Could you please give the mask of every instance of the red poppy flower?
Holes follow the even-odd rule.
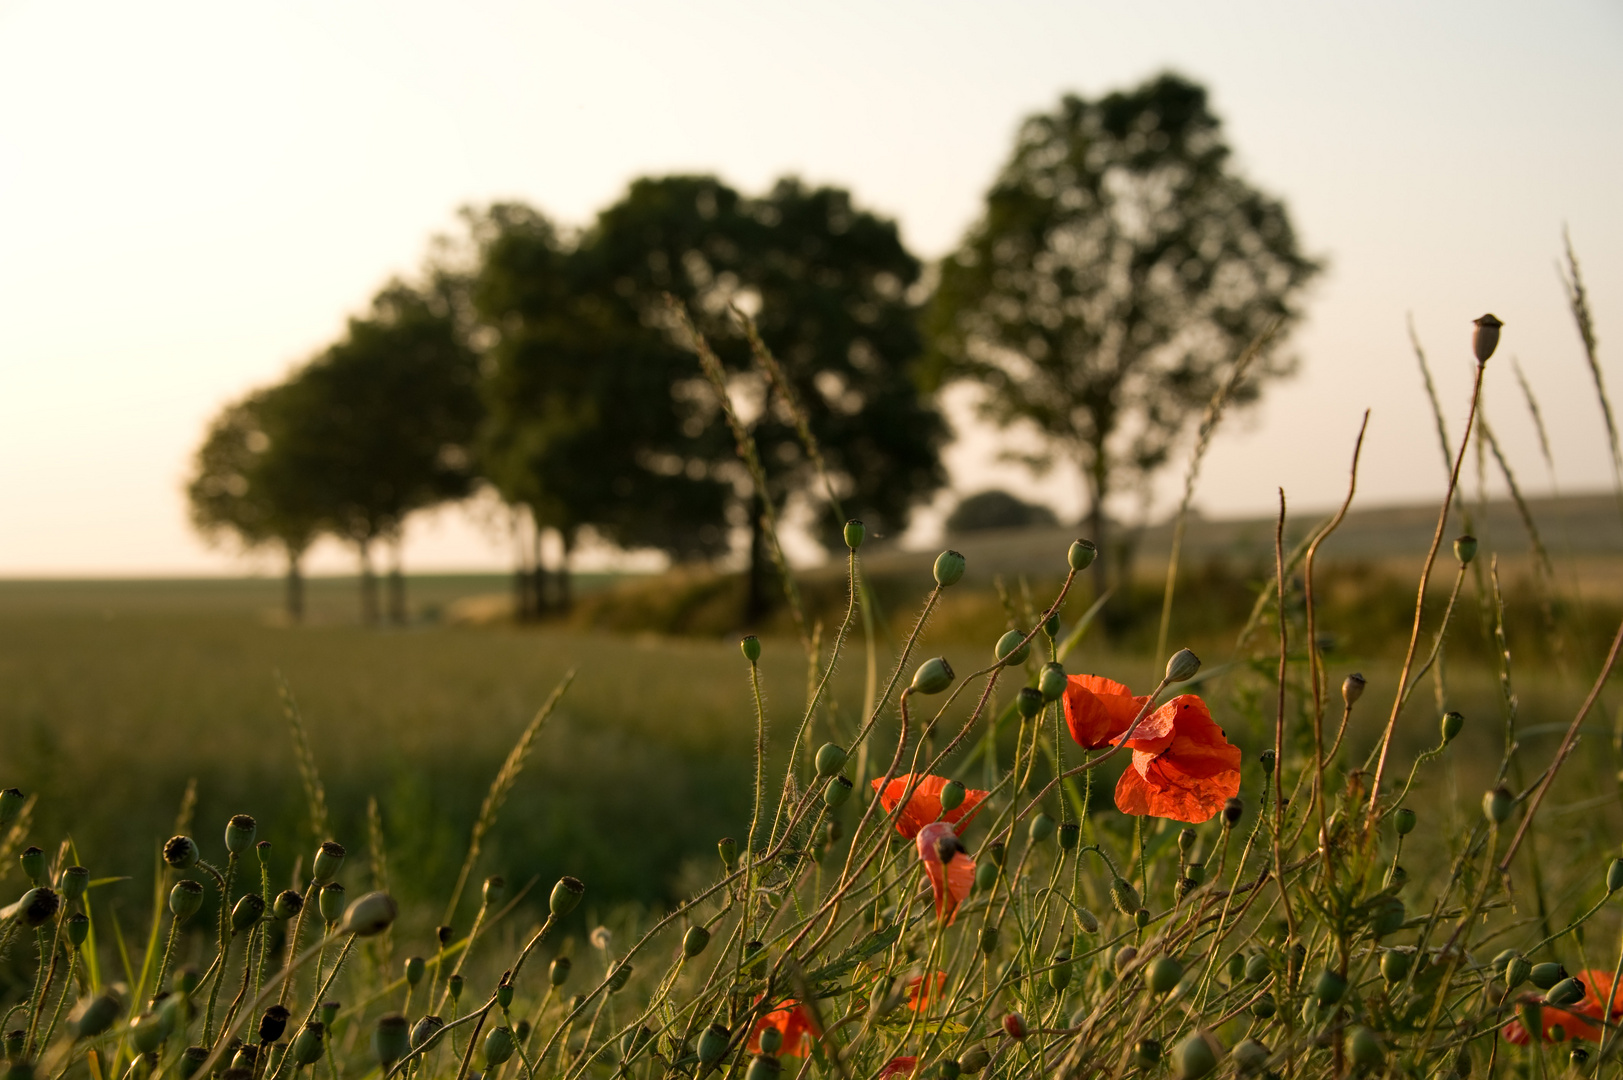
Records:
[[[775,1010],[764,1015],[757,1020],[752,1031],[748,1045],[749,1053],[760,1053],[760,1034],[768,1028],[775,1028],[783,1035],[779,1055],[802,1056],[805,1052],[805,1044],[820,1034],[809,1012],[798,1000],[788,999],[781,1002]]]
[[[1084,748],[1097,749],[1110,745],[1126,732],[1147,701],[1149,697],[1134,697],[1126,686],[1103,677],[1091,675],[1070,675],[1063,700],[1067,725],[1074,740]]]
[[[923,975],[916,976],[908,980],[908,1008],[913,1011],[921,1011],[927,1009],[932,1001],[944,988],[946,980],[946,972],[936,971],[931,979]]]
[[[918,853],[932,886],[937,916],[950,923],[954,920],[957,908],[968,896],[974,885],[976,865],[973,859],[963,852],[954,826],[946,822],[933,822],[920,829],[916,838]]]
[[[1207,706],[1198,696],[1185,694],[1172,699],[1143,720],[1126,744],[1133,752],[1132,761],[1119,780],[1115,794],[1116,804],[1123,813],[1154,816],[1192,823],[1204,822],[1220,812],[1226,800],[1239,793],[1241,751],[1227,741],[1222,729],[1214,722]]]
[[[1623,1015],[1623,1002],[1619,1001],[1616,988],[1609,995],[1606,990],[1611,989],[1612,977],[1609,971],[1591,969],[1579,973],[1577,977],[1586,987],[1585,996],[1569,1010],[1546,1005],[1542,1007],[1541,1027],[1544,1041],[1553,1041],[1552,1029],[1557,1026],[1562,1027],[1566,1038],[1599,1042],[1602,1036],[1602,1030],[1598,1023],[1605,1018],[1601,1001],[1603,996],[1610,999],[1610,1017],[1615,1020]],[[1502,1033],[1508,1041],[1518,1045],[1527,1045],[1530,1041],[1529,1035],[1521,1020],[1515,1019],[1505,1026]]]
[[[886,1080],[890,1077],[911,1075],[916,1068],[917,1056],[899,1056],[889,1061],[878,1074],[877,1080]]]
[[[962,804],[950,811],[942,813],[940,793],[948,782],[948,778],[925,774],[920,780],[896,821],[896,828],[905,838],[914,839],[925,825],[939,820],[959,826],[960,833],[989,793],[981,790],[967,790]],[[892,780],[880,790],[883,778],[876,779],[871,783],[887,813],[895,810],[912,778],[912,774],[905,774]]]

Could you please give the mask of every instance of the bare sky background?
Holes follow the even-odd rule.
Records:
[[[637,174],[708,170],[751,192],[787,172],[850,187],[864,205],[898,219],[913,251],[932,259],[949,251],[973,219],[1022,117],[1072,90],[1093,95],[1171,68],[1206,83],[1246,176],[1287,200],[1307,250],[1330,260],[1296,341],[1303,372],[1218,436],[1197,500],[1208,515],[1270,511],[1278,485],[1303,509],[1338,500],[1361,410],[1374,408],[1360,487],[1364,505],[1439,496],[1443,467],[1404,327],[1410,311],[1431,356],[1457,437],[1468,397],[1469,320],[1490,309],[1508,323],[1485,401],[1520,479],[1535,492],[1551,487],[1509,363],[1519,357],[1548,420],[1562,490],[1606,488],[1613,479],[1599,411],[1554,267],[1568,225],[1589,281],[1611,388],[1623,395],[1623,186],[1623,8],[1615,3],[930,3],[256,4],[0,3],[0,575],[235,572],[249,564],[199,543],[187,524],[181,485],[207,419],[222,402],[281,374],[325,345],[390,274],[411,272],[462,203],[520,197],[569,224],[584,224]],[[995,461],[998,439],[965,422],[949,459],[958,494],[1000,483],[1076,516],[1083,500],[1068,471],[1039,480]],[[417,521],[407,535],[409,568],[503,566],[505,546],[455,510]],[[1164,512],[1180,482],[1181,463],[1164,475],[1158,505]],[[344,553],[324,547],[314,567],[348,568]]]

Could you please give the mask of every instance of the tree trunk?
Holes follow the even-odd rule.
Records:
[[[752,507],[749,554],[746,575],[746,594],[743,614],[746,626],[753,629],[770,610],[769,587],[768,577],[771,560],[766,548],[766,535],[758,497],[751,499]]]
[[[574,542],[572,530],[560,529],[561,553],[559,566],[555,574],[557,597],[557,607],[560,612],[567,613],[572,609],[572,585],[569,561]]]
[[[397,534],[390,538],[389,543],[391,563],[388,579],[388,612],[390,621],[396,625],[404,625],[408,622],[406,584],[403,572],[403,538]]]
[[[364,626],[374,626],[379,620],[379,610],[377,584],[370,557],[370,541],[366,539],[357,540],[360,577],[360,590],[361,620]]]
[[[1110,571],[1113,564],[1111,539],[1108,535],[1108,525],[1105,513],[1105,501],[1109,491],[1109,463],[1102,441],[1092,448],[1092,462],[1083,471],[1090,501],[1087,519],[1090,538],[1096,548],[1096,556],[1091,568],[1095,596],[1102,595],[1110,585]]]
[[[532,538],[532,578],[531,589],[532,603],[528,618],[535,620],[542,618],[549,609],[549,601],[547,593],[547,573],[544,563],[543,531],[540,524],[536,520]]]
[[[287,548],[287,568],[285,578],[285,607],[289,622],[296,625],[302,623],[305,611],[304,596],[304,585],[301,568],[302,550]]]

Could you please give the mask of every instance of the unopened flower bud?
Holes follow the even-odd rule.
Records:
[[[266,1044],[277,1042],[285,1032],[290,1016],[289,1010],[282,1005],[274,1004],[266,1008],[262,1015],[258,1027],[259,1042]]]
[[[690,959],[699,956],[707,947],[711,938],[710,930],[701,925],[694,925],[687,930],[683,938],[682,949],[684,956]]]
[[[843,531],[844,541],[850,551],[855,551],[859,549],[865,538],[865,526],[861,520],[853,519],[845,523]]]
[[[1078,924],[1083,931],[1089,934],[1096,934],[1099,929],[1098,919],[1091,911],[1085,908],[1077,908],[1075,912]]]
[[[225,832],[225,844],[229,853],[235,855],[240,855],[254,845],[257,825],[253,817],[246,814],[238,814],[229,819]]]
[[[1057,991],[1064,991],[1070,984],[1072,976],[1071,954],[1064,950],[1058,950],[1051,959],[1048,974],[1048,982],[1050,987]]]
[[[345,904],[345,890],[342,884],[337,882],[327,882],[318,892],[318,910],[324,922],[330,925],[336,923],[343,915]]]
[[[982,1044],[975,1044],[962,1053],[959,1057],[957,1062],[963,1073],[973,1075],[982,1071],[989,1064],[991,1057],[990,1051]]]
[[[755,635],[748,635],[741,639],[740,644],[741,651],[746,660],[753,666],[758,662],[761,655],[761,643]]]
[[[766,1026],[761,1029],[758,1036],[758,1041],[762,1054],[776,1055],[782,1046],[782,1031],[774,1026]]]
[[[1139,949],[1130,945],[1123,945],[1116,950],[1112,958],[1112,968],[1117,975],[1124,974],[1133,964],[1137,958]]]
[[[80,866],[71,866],[64,869],[61,874],[58,886],[63,898],[71,902],[79,900],[84,896],[89,884],[90,876],[87,868]]]
[[[1416,826],[1417,822],[1415,811],[1406,807],[1401,807],[1393,812],[1394,827],[1399,836],[1403,836],[1412,832]]]
[[[17,788],[13,787],[0,790],[0,829],[8,827],[16,818],[26,801],[26,796]]]
[[[1349,709],[1361,698],[1367,685],[1365,677],[1361,673],[1355,672],[1345,678],[1342,685],[1342,691],[1345,707]]]
[[[572,967],[572,962],[568,956],[559,956],[554,959],[549,966],[549,984],[554,988],[559,988],[566,982]]]
[[[200,852],[195,842],[190,837],[177,835],[168,840],[163,847],[163,859],[172,868],[179,870],[189,869],[197,864],[200,858]]]
[[[392,1066],[410,1052],[410,1024],[406,1017],[399,1013],[389,1013],[378,1018],[372,1037],[372,1048],[385,1075]]]
[[[1473,321],[1472,346],[1474,354],[1479,364],[1484,363],[1493,355],[1498,343],[1503,322],[1489,312]]]
[[[1035,687],[1020,687],[1016,695],[1016,705],[1018,713],[1025,719],[1030,720],[1040,713],[1044,704],[1044,700],[1040,692]]]
[[[989,956],[996,951],[999,940],[999,929],[995,926],[985,926],[980,930],[978,938],[978,949],[984,955]]]
[[[1508,989],[1513,989],[1530,978],[1533,966],[1529,960],[1518,954],[1511,957],[1507,962],[1504,969],[1504,978]]]
[[[482,889],[482,903],[487,907],[493,907],[502,903],[506,893],[506,879],[500,875],[492,875],[485,879]]]
[[[196,913],[201,907],[204,897],[204,887],[194,880],[184,879],[175,884],[171,890],[169,898],[170,910],[177,921],[184,922]]]
[[[1067,561],[1070,569],[1075,572],[1085,571],[1094,561],[1097,555],[1097,548],[1091,540],[1079,539],[1070,544],[1067,555]]]
[[[1194,676],[1200,670],[1201,660],[1190,650],[1185,648],[1180,650],[1168,660],[1165,671],[1166,680],[1170,683],[1174,683],[1186,681]]]
[[[962,579],[966,567],[965,557],[957,551],[949,549],[940,554],[935,561],[933,571],[935,579],[940,587],[950,587]]]
[[[1009,630],[999,638],[994,648],[995,659],[1009,666],[1015,666],[1024,663],[1030,651],[1030,645],[1025,632],[1020,630]]]
[[[341,868],[346,856],[346,850],[342,845],[334,841],[328,840],[319,845],[317,852],[312,862],[312,881],[324,885],[333,880]]]
[[[1175,958],[1163,955],[1153,960],[1148,969],[1147,982],[1152,992],[1158,994],[1166,994],[1176,987],[1184,973],[1183,965]]]
[[[1608,894],[1618,891],[1623,885],[1623,858],[1614,858],[1609,864],[1606,875],[1606,886]]]
[[[1110,887],[1110,892],[1112,903],[1121,914],[1131,916],[1140,908],[1141,903],[1139,895],[1134,887],[1126,880],[1120,877],[1115,877]]]
[[[1023,1017],[1017,1012],[1009,1012],[1003,1017],[1002,1026],[1005,1034],[1016,1040],[1022,1040],[1026,1037],[1027,1029]]]
[[[82,912],[74,912],[64,920],[67,934],[71,948],[78,949],[83,945],[88,936],[90,928],[90,919]]]
[[[1217,1056],[1207,1036],[1198,1031],[1184,1038],[1174,1049],[1174,1059],[1179,1080],[1198,1080],[1212,1072],[1217,1064]]]
[[[264,900],[258,893],[247,893],[240,898],[232,910],[230,918],[231,933],[239,934],[257,924],[265,912]]]
[[[1067,821],[1060,824],[1057,829],[1058,843],[1062,851],[1070,851],[1075,849],[1079,843],[1080,825],[1076,822]]]
[[[1260,953],[1254,953],[1246,961],[1244,971],[1244,977],[1248,982],[1259,983],[1267,979],[1271,973],[1271,964],[1267,955]]]
[[[955,677],[953,670],[945,657],[935,657],[925,661],[916,671],[910,687],[913,692],[929,695],[941,693],[951,685]]]
[[[1462,714],[1456,711],[1450,711],[1445,713],[1440,722],[1440,733],[1445,744],[1450,742],[1459,735],[1463,728],[1464,718]]]
[[[730,1043],[730,1032],[728,1028],[718,1023],[712,1023],[700,1037],[697,1048],[697,1055],[702,1065],[712,1066],[724,1056]]]
[[[1478,539],[1470,534],[1462,534],[1453,541],[1453,549],[1457,559],[1462,568],[1469,565],[1473,560],[1478,550]]]
[[[1351,1027],[1347,1032],[1345,1039],[1345,1051],[1348,1059],[1356,1071],[1372,1071],[1378,1069],[1384,1061],[1384,1051],[1375,1033],[1368,1028],[1360,1025]]]
[[[998,878],[1000,870],[997,864],[990,861],[982,861],[977,864],[975,875],[975,888],[980,891],[988,891],[993,887]]]
[[[445,1026],[443,1020],[437,1015],[430,1014],[422,1017],[411,1027],[410,1042],[412,1050],[419,1050]]]
[[[442,949],[449,946],[454,936],[454,928],[448,925],[437,926],[434,934],[439,945]]]
[[[840,775],[832,778],[824,788],[823,799],[826,806],[832,809],[843,805],[848,799],[854,787],[854,783],[847,777]]]
[[[725,866],[730,869],[734,866],[738,859],[737,842],[733,837],[724,837],[718,843],[718,853]]]
[[[303,906],[303,896],[292,889],[284,890],[275,897],[272,910],[275,917],[280,920],[288,920],[298,915]]]
[[[452,1003],[459,1001],[460,997],[465,985],[465,978],[459,973],[454,973],[448,977],[446,990]]]
[[[292,1061],[296,1068],[313,1064],[321,1058],[325,1033],[325,1026],[320,1021],[312,1021],[303,1025],[293,1042],[290,1051]]]
[[[573,876],[563,876],[556,884],[550,896],[550,910],[553,915],[560,917],[566,915],[577,906],[584,894],[586,888],[583,882]]]
[[[490,1030],[485,1037],[483,1045],[484,1054],[488,1069],[494,1069],[505,1063],[512,1056],[516,1043],[512,1030],[504,1025]]]
[[[1068,680],[1063,666],[1057,662],[1048,662],[1043,665],[1038,678],[1038,689],[1046,703],[1061,699],[1066,691]]]
[[[1221,812],[1225,827],[1231,828],[1238,823],[1243,815],[1243,801],[1236,797],[1226,799]]]
[[[939,801],[943,812],[948,813],[957,808],[962,804],[966,796],[965,786],[957,780],[950,780],[944,784],[939,796]]]
[[[373,891],[362,895],[344,912],[339,931],[361,937],[371,937],[383,932],[393,923],[397,915],[397,904],[387,892]],[[323,897],[327,894],[324,888]]]
[[[1389,984],[1397,983],[1404,979],[1408,972],[1411,964],[1410,954],[1394,949],[1390,949],[1383,952],[1380,962],[1380,969],[1383,979]]]
[[[1493,824],[1500,824],[1508,819],[1514,809],[1514,796],[1507,788],[1500,786],[1484,794],[1482,804],[1484,813]]]
[[[1054,834],[1055,830],[1055,822],[1044,813],[1039,811],[1031,820],[1028,827],[1028,838],[1031,843],[1041,843]]]

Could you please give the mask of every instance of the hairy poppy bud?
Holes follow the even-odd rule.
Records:
[[[996,950],[999,940],[999,929],[995,926],[984,926],[980,931],[978,937],[978,949],[984,955],[989,956]]]
[[[833,777],[824,788],[823,799],[826,806],[832,809],[843,805],[848,799],[854,787],[854,783],[848,778],[842,775]]]
[[[1501,786],[1486,793],[1483,797],[1482,805],[1485,816],[1495,824],[1501,824],[1509,818],[1514,808],[1514,796],[1509,790]]]
[[[748,635],[741,639],[740,646],[742,654],[752,666],[757,663],[761,655],[761,643],[755,635]]]
[[[1414,830],[1417,820],[1415,812],[1411,809],[1405,807],[1401,807],[1393,812],[1394,827],[1399,836],[1407,835]]]
[[[1042,626],[1043,632],[1052,642],[1058,639],[1061,631],[1061,621],[1058,612],[1056,611],[1044,619]]]
[[[89,919],[83,912],[74,912],[65,919],[66,929],[70,944],[75,950],[81,947],[88,936],[90,925]]]
[[[254,845],[257,825],[253,817],[246,814],[238,814],[229,819],[225,832],[225,844],[230,854],[239,855]]]
[[[1024,663],[1030,651],[1029,641],[1025,640],[1027,636],[1023,630],[1008,630],[999,639],[994,648],[995,659],[1003,662],[1009,666],[1014,666]]]
[[[70,866],[63,870],[60,876],[59,890],[64,899],[70,901],[76,901],[83,897],[88,887],[89,881],[89,871],[83,866]]]
[[[1534,985],[1542,990],[1549,990],[1557,984],[1568,977],[1568,972],[1561,964],[1554,962],[1547,962],[1534,965],[1530,972],[1530,977]]]
[[[320,844],[312,863],[312,881],[324,885],[333,880],[341,868],[346,856],[346,850],[340,843],[329,840]]]
[[[392,1066],[410,1052],[410,1024],[406,1017],[399,1013],[388,1013],[377,1019],[372,1038],[372,1048],[385,1075]]]
[[[697,1056],[703,1065],[713,1065],[725,1055],[730,1042],[730,1030],[719,1023],[712,1023],[700,1037],[697,1048]]]
[[[975,878],[975,888],[980,891],[990,890],[996,882],[1000,872],[1000,868],[997,864],[990,861],[982,861],[977,864]]]
[[[195,914],[201,907],[204,897],[204,887],[194,880],[184,879],[175,884],[171,890],[169,898],[169,907],[176,920],[183,922]]]
[[[1019,1012],[1009,1012],[1003,1017],[1002,1026],[1005,1033],[1010,1037],[1016,1040],[1023,1040],[1027,1032],[1025,1021]]]
[[[1478,539],[1466,533],[1453,540],[1453,549],[1457,559],[1462,567],[1468,566],[1473,560],[1478,550]]]
[[[738,855],[736,839],[729,837],[724,837],[718,843],[718,853],[725,866],[730,869],[736,863]]]
[[[963,1052],[959,1057],[957,1063],[964,1074],[974,1075],[984,1070],[991,1060],[991,1054],[983,1044],[975,1044]]]
[[[934,577],[940,587],[950,587],[962,579],[966,564],[965,557],[957,551],[949,549],[940,553],[935,561],[933,569]]]
[[[573,876],[563,876],[556,884],[550,895],[550,910],[553,915],[560,917],[566,915],[576,907],[584,894],[586,888],[583,882]]]
[[[231,932],[235,934],[241,933],[258,923],[265,911],[265,905],[262,897],[256,893],[247,893],[242,896],[232,910],[230,918]]]
[[[766,1026],[760,1032],[758,1038],[760,1048],[763,1053],[775,1056],[782,1047],[782,1031],[775,1026]]]
[[[1377,1037],[1369,1028],[1362,1026],[1354,1026],[1348,1030],[1345,1039],[1345,1052],[1354,1069],[1362,1071],[1378,1069],[1384,1060],[1384,1052]]]
[[[1055,953],[1051,959],[1048,975],[1048,981],[1051,988],[1057,991],[1063,991],[1069,986],[1072,976],[1071,955],[1068,951],[1060,950]]]
[[[572,962],[568,956],[559,956],[554,959],[549,966],[549,984],[554,988],[559,988],[566,982],[572,968]]]
[[[1025,719],[1030,720],[1040,713],[1044,704],[1044,700],[1040,692],[1034,687],[1021,687],[1016,693],[1016,705],[1018,713]]]
[[[1256,1039],[1246,1038],[1236,1045],[1230,1052],[1231,1059],[1235,1062],[1236,1072],[1243,1077],[1261,1073],[1269,1057],[1268,1049]]]
[[[1207,1037],[1197,1031],[1183,1039],[1174,1050],[1174,1058],[1180,1080],[1197,1080],[1213,1071],[1217,1063],[1216,1053]]]
[[[1486,362],[1495,351],[1500,337],[1500,332],[1504,323],[1492,314],[1488,313],[1473,321],[1472,347],[1474,355],[1480,364]]]
[[[325,1031],[324,1025],[318,1020],[305,1023],[293,1041],[290,1053],[295,1067],[301,1067],[313,1064],[319,1059],[322,1053]]]
[[[1095,560],[1098,550],[1092,541],[1084,539],[1078,539],[1070,545],[1067,555],[1067,561],[1070,569],[1075,572],[1085,571]]]
[[[1141,907],[1133,914],[1134,924],[1140,929],[1147,927],[1151,918],[1151,914],[1147,908]]]
[[[865,525],[861,520],[853,519],[845,523],[843,531],[843,540],[850,551],[857,551],[865,540]]]
[[[1045,702],[1053,702],[1063,697],[1068,684],[1068,680],[1063,666],[1057,662],[1048,662],[1043,665],[1038,677],[1038,689]]]
[[[1120,877],[1116,877],[1109,888],[1113,906],[1123,915],[1133,915],[1141,905],[1140,898],[1135,888],[1126,880]]]
[[[704,952],[710,941],[711,935],[708,929],[700,925],[694,925],[688,929],[683,938],[682,947],[684,956],[690,959],[698,956]]]
[[[1389,949],[1383,952],[1380,962],[1380,971],[1385,981],[1390,984],[1401,981],[1408,973],[1412,959],[1409,954],[1401,951]]]
[[[1058,827],[1057,831],[1059,847],[1064,851],[1070,851],[1075,849],[1079,843],[1080,825],[1075,822],[1062,822]]]
[[[411,1027],[410,1042],[412,1050],[419,1050],[445,1026],[443,1020],[437,1015],[430,1014],[422,1017]]]
[[[956,780],[949,780],[943,787],[939,795],[939,801],[944,814],[961,806],[966,796],[966,788],[962,783]]]
[[[1183,965],[1175,958],[1168,956],[1162,956],[1155,959],[1149,966],[1147,979],[1150,989],[1157,994],[1165,994],[1175,988],[1184,975]]]
[[[27,798],[18,788],[13,787],[0,790],[0,829],[8,827],[16,818]]]
[[[943,657],[935,657],[925,661],[916,671],[910,687],[911,691],[927,695],[937,694],[946,690],[953,682],[955,675],[948,661]]]
[[[197,864],[200,858],[200,852],[195,842],[190,837],[178,835],[168,839],[163,848],[163,859],[171,867],[178,870],[189,869]]]
[[[815,766],[818,777],[830,777],[840,772],[847,759],[847,753],[842,747],[834,743],[830,742],[822,745],[817,751],[815,757]]]
[[[298,915],[303,906],[303,898],[301,894],[293,890],[289,889],[281,892],[275,897],[272,910],[275,917],[280,920],[290,919]]]
[[[1238,797],[1231,797],[1225,800],[1221,813],[1225,828],[1231,828],[1238,823],[1243,815],[1244,804]]]
[[[746,1071],[745,1080],[776,1080],[782,1068],[777,1057],[767,1054],[758,1054],[753,1056]]]
[[[1446,712],[1440,722],[1440,730],[1443,742],[1448,743],[1458,736],[1463,728],[1464,722],[1463,715],[1455,711]]]
[[[374,891],[362,895],[345,911],[339,928],[340,932],[352,934],[361,937],[370,937],[381,933],[393,923],[397,915],[397,906],[389,894],[382,891]]]
[[[1055,833],[1055,822],[1043,812],[1038,812],[1031,820],[1028,827],[1028,836],[1031,843],[1039,843],[1047,839]]]
[[[492,875],[485,879],[482,889],[482,903],[487,907],[499,905],[505,897],[506,889],[506,882],[504,877],[500,875]]]
[[[1273,774],[1276,761],[1276,756],[1274,750],[1270,749],[1265,749],[1259,755],[1259,763],[1266,774],[1271,775]]]
[[[503,1064],[512,1056],[516,1043],[512,1030],[504,1025],[490,1030],[485,1037],[483,1045],[484,1054],[488,1069],[494,1069]]]
[[[1518,954],[1512,956],[1507,962],[1504,969],[1504,978],[1508,989],[1513,989],[1530,978],[1533,966],[1529,960]]]
[[[1180,650],[1168,660],[1165,671],[1166,682],[1173,683],[1186,681],[1194,676],[1200,670],[1201,660],[1190,650],[1186,648]]]
[[[122,1001],[109,991],[93,997],[80,998],[69,1016],[69,1023],[75,1035],[82,1039],[94,1038],[110,1029],[123,1009]]]
[[[1135,946],[1125,945],[1117,949],[1112,958],[1112,967],[1116,974],[1121,975],[1133,964],[1138,955],[1138,950]]]
[[[1608,894],[1618,891],[1623,885],[1623,858],[1614,858],[1609,865],[1606,875],[1606,886]]]
[[[282,1005],[274,1004],[266,1008],[262,1015],[258,1027],[259,1042],[266,1044],[273,1043],[279,1040],[285,1032],[290,1016],[289,1010]]]
[[[1342,693],[1345,705],[1349,709],[1361,698],[1367,685],[1365,677],[1360,673],[1354,672],[1345,678],[1342,685]]]
[[[327,882],[318,892],[318,910],[324,922],[330,925],[336,923],[343,915],[345,904],[345,890],[342,884],[337,882]]]

